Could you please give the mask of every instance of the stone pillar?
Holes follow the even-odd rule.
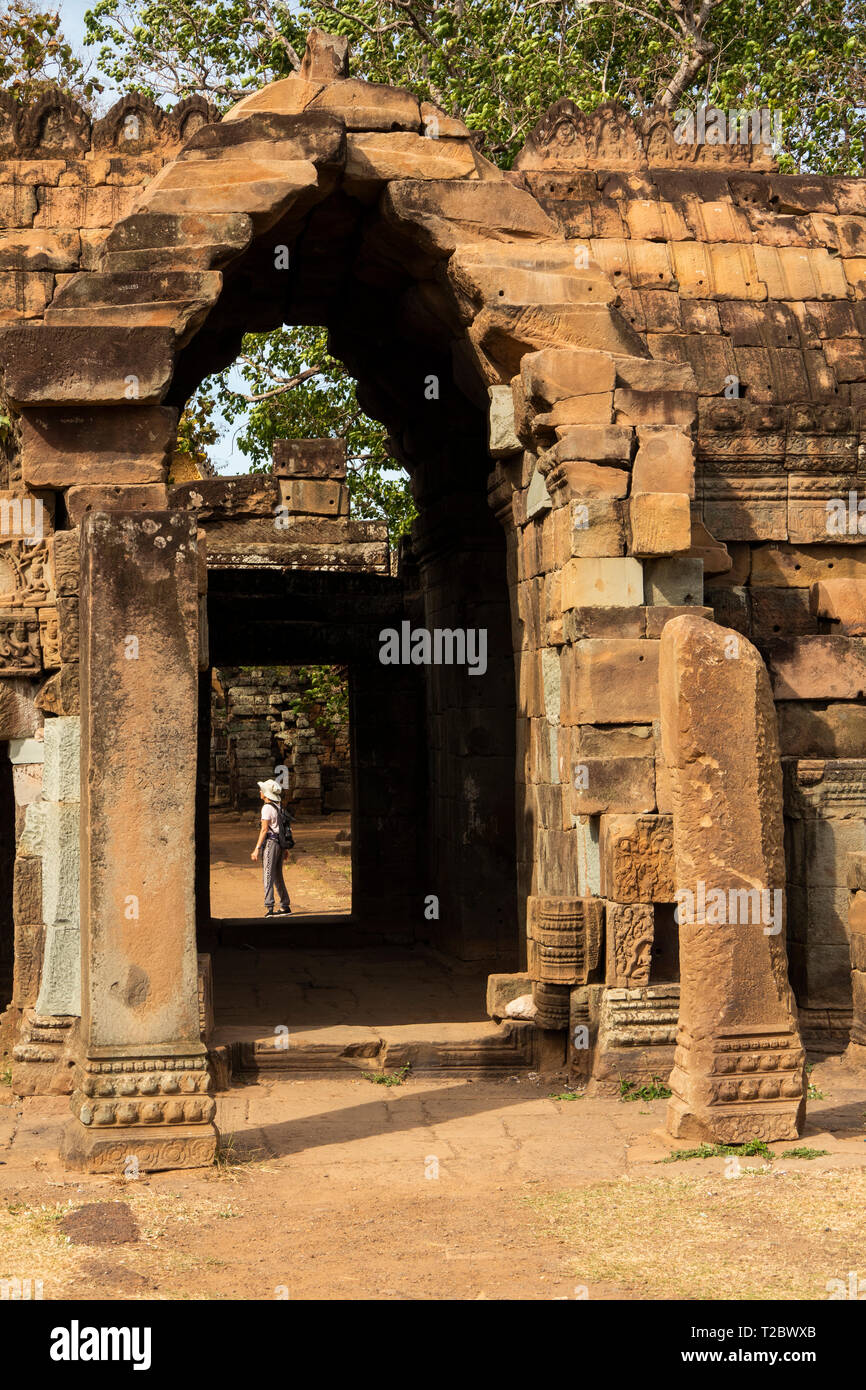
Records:
[[[82,529],[81,614],[81,825],[82,1043],[72,1107],[75,1118],[66,1131],[63,1150],[66,1161],[93,1171],[121,1171],[134,1159],[142,1170],[207,1164],[214,1158],[216,1140],[205,1050],[200,1038],[194,908],[198,632],[196,527],[191,515],[158,513],[90,514]]]
[[[758,651],[741,635],[697,617],[683,615],[668,622],[662,633],[660,677],[663,756],[672,778],[675,882],[680,934],[681,1003],[667,1127],[675,1137],[730,1143],[797,1138],[805,1113],[805,1059],[797,1028],[796,1008],[788,980],[785,942],[782,782],[775,712],[767,673]]]

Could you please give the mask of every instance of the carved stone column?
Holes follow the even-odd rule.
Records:
[[[75,1117],[67,1129],[62,1150],[67,1161],[94,1171],[118,1171],[134,1158],[142,1169],[202,1165],[213,1160],[217,1136],[204,1047],[200,1040],[194,907],[194,828],[196,768],[198,635],[196,529],[191,514],[117,514],[88,516],[82,531],[81,633],[81,848],[82,1010],[81,1053],[71,1105]]]
[[[741,635],[697,617],[680,616],[667,623],[662,634],[660,678],[663,753],[672,777],[675,880],[679,915],[681,988],[679,1030],[667,1125],[676,1137],[731,1143],[796,1138],[805,1113],[805,1059],[797,1027],[795,1002],[788,981],[784,928],[784,884],[782,782],[775,714],[767,671],[757,650]]]

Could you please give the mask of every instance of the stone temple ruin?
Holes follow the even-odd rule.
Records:
[[[764,145],[678,145],[665,115],[635,121],[615,106],[586,115],[564,100],[542,116],[509,174],[482,158],[465,126],[405,92],[352,79],[343,41],[313,33],[299,74],[249,95],[221,119],[201,100],[184,101],[169,115],[130,95],[94,125],[67,97],[49,94],[25,111],[0,101],[0,345],[5,483],[0,561],[0,739],[4,740],[2,961],[15,967],[3,1026],[19,1094],[70,1091],[67,1161],[109,1171],[132,1153],[151,1169],[209,1162],[216,1140],[207,1032],[200,1019],[196,935],[206,917],[209,668],[283,661],[290,627],[293,661],[349,663],[353,674],[353,917],[359,931],[395,922],[452,959],[485,963],[494,1018],[531,983],[535,1020],[511,1023],[534,1055],[599,1089],[670,1074],[672,1134],[723,1141],[795,1137],[805,1113],[805,1048],[861,1056],[866,1038],[866,701],[866,562],[860,494],[866,461],[866,181],[781,175]],[[420,518],[394,566],[383,525],[349,516],[343,456],[334,441],[294,441],[269,476],[174,482],[169,468],[179,410],[200,380],[235,359],[242,334],[284,324],[327,324],[334,351],[357,377],[362,406],[388,426],[394,455],[410,471]],[[381,630],[486,632],[486,666],[381,662]]]

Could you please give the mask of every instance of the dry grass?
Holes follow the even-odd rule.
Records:
[[[618,1286],[623,1296],[648,1299],[827,1300],[829,1279],[847,1280],[852,1269],[866,1279],[866,1174],[861,1170],[774,1173],[766,1166],[739,1179],[726,1179],[722,1173],[675,1179],[623,1179],[528,1199],[536,1212],[563,1244],[574,1248],[574,1277],[588,1287],[591,1298],[593,1284]]]
[[[41,1280],[43,1299],[110,1297],[137,1299],[174,1299],[195,1298],[195,1272],[202,1262],[178,1249],[174,1238],[185,1224],[237,1215],[224,1191],[214,1199],[194,1199],[119,1182],[115,1190],[55,1203],[0,1202],[0,1279]],[[74,1245],[60,1228],[60,1222],[70,1212],[94,1200],[118,1200],[129,1204],[139,1228],[138,1241],[116,1246]]]

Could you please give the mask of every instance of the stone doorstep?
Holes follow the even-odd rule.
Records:
[[[281,1049],[274,1047],[274,1036],[253,1028],[216,1028],[214,1046],[229,1049],[232,1075],[289,1073],[295,1076],[317,1076],[323,1072],[382,1071],[410,1065],[413,1074],[466,1075],[481,1078],[490,1073],[499,1074],[504,1069],[531,1069],[538,1066],[542,1045],[535,1024],[511,1019],[498,1024],[492,1022],[415,1024],[382,1029],[360,1026],[303,1029],[288,1035],[288,1047]]]

